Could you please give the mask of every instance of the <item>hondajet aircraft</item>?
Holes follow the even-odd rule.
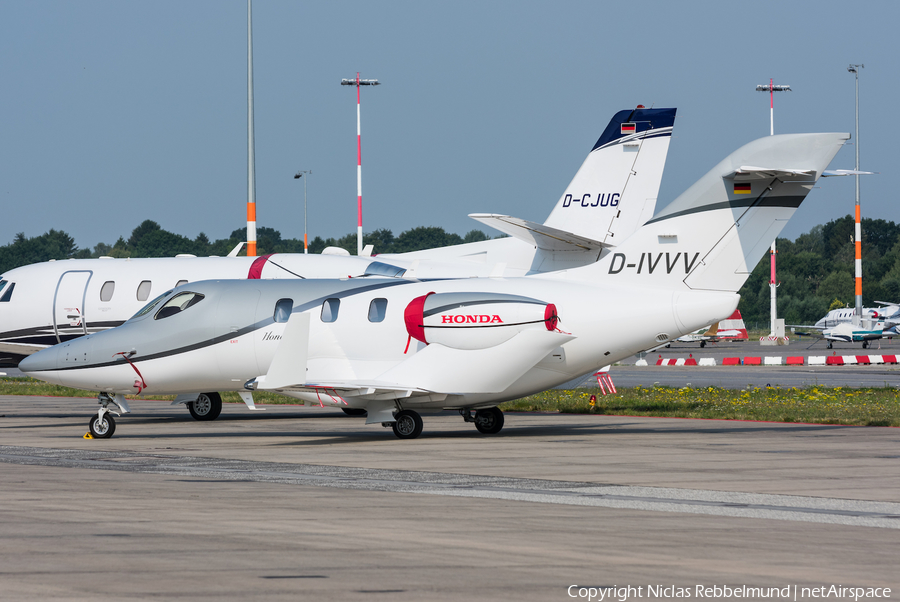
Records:
[[[850,135],[825,133],[770,136],[747,144],[730,155],[620,245],[602,250],[600,260],[587,266],[520,277],[450,279],[426,281],[403,277],[331,280],[238,280],[189,283],[159,297],[120,327],[63,343],[28,357],[19,366],[23,372],[46,381],[99,392],[100,410],[88,423],[94,437],[110,436],[116,426],[112,415],[129,412],[125,393],[196,395],[195,391],[237,391],[270,390],[315,404],[368,411],[367,423],[390,425],[399,438],[415,438],[422,432],[422,414],[455,408],[482,433],[499,433],[504,421],[497,403],[541,391],[731,315],[738,304],[738,289]]]
[[[257,257],[237,257],[238,247],[228,258],[183,256],[154,259],[94,259],[45,262],[13,269],[0,276],[0,366],[16,366],[23,357],[51,345],[118,326],[160,293],[189,282],[212,279],[331,278],[383,275],[434,278],[482,276],[516,276],[590,264],[598,259],[601,250],[621,242],[653,215],[676,113],[674,108],[648,109],[640,107],[615,113],[543,225],[498,214],[474,214],[475,219],[509,233],[510,237],[412,253],[378,256],[349,257],[343,249],[331,249],[328,255],[278,254]]]

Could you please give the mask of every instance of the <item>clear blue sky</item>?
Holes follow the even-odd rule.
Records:
[[[865,63],[860,80],[861,168],[881,172],[862,181],[863,216],[900,221],[892,180],[898,161],[898,128],[892,119],[900,85],[896,31],[900,10],[898,2],[598,2],[296,2],[256,0],[253,5],[258,220],[288,237],[303,237],[302,183],[292,178],[297,169],[309,169],[310,236],[340,236],[356,230],[355,92],[338,84],[345,77],[379,78],[384,85],[362,90],[364,229],[389,228],[396,234],[413,226],[432,225],[463,234],[482,225],[465,217],[470,212],[499,212],[542,222],[614,111],[640,104],[679,108],[658,207],[664,206],[728,153],[769,130],[768,96],[753,89],[772,78],[795,89],[776,96],[775,132],[854,131],[854,83],[847,64]],[[127,2],[78,0],[33,2],[1,0],[0,5],[0,191],[3,201],[0,244],[10,243],[17,231],[33,237],[53,228],[68,231],[82,248],[116,240],[147,218],[192,239],[200,232],[219,239],[246,223],[246,4],[245,0]],[[782,234],[792,238],[818,224],[853,212],[854,178],[822,180]],[[831,167],[853,168],[855,147],[847,146]]]

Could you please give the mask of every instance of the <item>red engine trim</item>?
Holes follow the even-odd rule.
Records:
[[[407,330],[410,336],[424,343],[429,344],[425,337],[424,324],[424,305],[428,296],[434,294],[434,292],[430,292],[425,295],[413,299],[404,310],[404,317]]]
[[[544,319],[547,330],[551,331],[555,331],[558,326],[559,319],[557,311],[556,305],[551,303],[546,306],[545,310]]]

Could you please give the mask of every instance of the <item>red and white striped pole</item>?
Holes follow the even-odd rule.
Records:
[[[358,217],[357,232],[358,236],[357,247],[357,254],[361,256],[363,247],[362,212],[361,160],[361,130],[360,107],[360,86],[365,85],[381,85],[377,80],[361,80],[358,71],[355,80],[342,79],[341,85],[351,85],[356,86],[357,94],[357,156],[358,160],[357,167],[357,185],[358,207]]]
[[[357,254],[361,256],[362,248],[362,215],[361,158],[361,127],[360,104],[359,72],[357,72],[356,80],[357,100],[357,155],[358,159],[357,172],[358,214],[358,222],[357,226],[358,236]]]
[[[856,178],[855,221],[855,306],[856,325],[862,320],[862,279],[861,256],[861,217],[860,200],[859,173],[857,173]],[[856,84],[856,116],[855,120],[856,132],[855,148],[856,154],[856,164],[855,171],[859,172],[859,87],[858,83],[859,69],[865,66],[861,64],[851,64],[848,68],[849,72],[854,73]]]

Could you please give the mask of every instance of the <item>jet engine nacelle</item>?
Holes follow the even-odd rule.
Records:
[[[407,330],[410,336],[427,344],[438,343],[451,348],[465,350],[485,349],[506,342],[520,332],[527,329],[538,329],[555,330],[559,321],[555,305],[531,298],[514,295],[481,293],[430,293],[412,300],[406,308],[404,313]]]

